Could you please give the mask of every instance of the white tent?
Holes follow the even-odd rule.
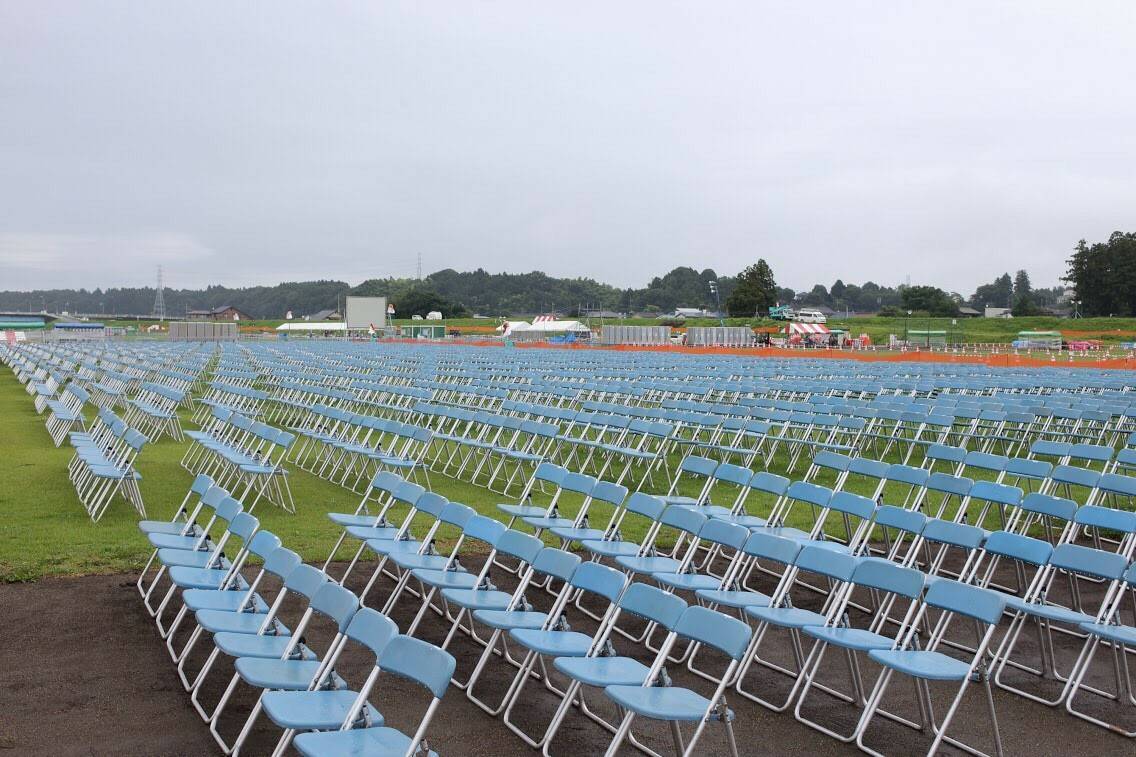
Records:
[[[523,321],[505,321],[504,323],[497,327],[496,331],[501,333],[505,336],[509,336],[513,332],[529,330],[530,324]]]
[[[536,320],[524,330],[532,332],[554,333],[577,332],[591,332],[588,327],[576,320]]]
[[[287,322],[276,327],[276,331],[303,332],[346,332],[346,322]]]

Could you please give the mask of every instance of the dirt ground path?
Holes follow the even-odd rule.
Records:
[[[33,583],[0,585],[0,753],[27,755],[207,755],[220,753],[181,687],[166,649],[141,605],[130,576],[116,575],[44,580]],[[996,697],[1007,754],[1130,754],[1131,743],[1056,711],[998,691]],[[498,721],[473,706],[458,689],[451,689],[432,727],[431,746],[444,755],[536,755]],[[743,755],[804,755],[859,753],[796,722],[790,714],[774,714],[734,695],[729,702],[737,714],[736,728]],[[387,677],[375,698],[390,724],[408,726],[425,702],[409,684]],[[602,753],[609,739],[598,726],[573,713],[554,742],[556,753],[582,755]],[[875,739],[892,754],[918,753],[924,738],[898,726],[880,725]],[[552,713],[553,699],[536,683],[528,691],[519,719],[535,731]],[[987,718],[977,697],[957,720],[959,732],[987,745]],[[252,690],[241,688],[221,731],[234,736],[256,697]],[[268,754],[280,732],[261,718],[245,754]],[[345,655],[339,669],[349,682],[360,683],[371,662],[361,653]],[[484,687],[486,698],[500,697],[512,673],[497,662]],[[711,724],[699,751],[705,754],[725,754],[721,727]],[[478,653],[472,643],[464,640],[453,647],[463,678]],[[643,728],[653,746],[669,752],[669,734],[652,723]],[[227,682],[231,666],[209,680],[205,700],[214,702]],[[441,619],[431,618],[417,635],[438,643],[443,636]],[[409,624],[415,605],[407,601],[393,614],[402,628]],[[316,628],[305,638],[317,650],[330,637],[330,630]],[[671,671],[677,685],[694,680],[684,671]],[[825,714],[842,718],[839,708],[829,706]],[[294,607],[286,620],[294,623],[298,613]],[[374,606],[383,599],[381,594],[367,603]],[[896,687],[903,698],[910,688]],[[602,708],[601,696],[590,699]]]

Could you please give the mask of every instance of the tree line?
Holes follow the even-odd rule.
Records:
[[[447,318],[478,314],[492,316],[556,312],[573,318],[592,312],[666,314],[681,306],[723,312],[732,317],[763,316],[774,304],[831,308],[834,312],[900,314],[909,311],[939,316],[957,316],[960,307],[969,306],[981,312],[987,307],[1010,308],[1014,315],[1032,315],[1060,304],[1065,287],[1033,288],[1027,271],[1008,272],[977,288],[969,297],[927,284],[888,286],[869,281],[859,284],[837,281],[799,292],[777,285],[771,264],[762,258],[736,275],[720,275],[714,270],[681,266],[651,280],[642,288],[618,288],[587,277],[557,278],[541,272],[492,274],[480,268],[473,271],[440,270],[422,278],[369,279],[354,287],[342,281],[324,280],[239,288],[211,286],[199,290],[166,288],[164,296],[168,318],[181,318],[189,311],[232,305],[255,318],[278,319],[290,311],[298,318],[340,306],[347,295],[388,297],[401,317],[438,310]],[[1085,315],[1136,315],[1136,234],[1115,232],[1107,242],[1076,245],[1065,281],[1075,290],[1077,305]],[[153,311],[154,287],[75,290],[0,291],[0,310],[11,311],[149,315]]]

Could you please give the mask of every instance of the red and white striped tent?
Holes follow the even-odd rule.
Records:
[[[832,333],[825,325],[816,323],[790,322],[787,326],[786,333],[792,335],[796,334],[801,335],[826,334]]]

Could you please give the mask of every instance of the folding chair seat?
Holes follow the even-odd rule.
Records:
[[[209,730],[226,755],[238,751],[248,736],[263,707],[263,696],[269,690],[283,690],[298,691],[346,688],[346,682],[335,672],[335,663],[344,646],[345,632],[360,606],[358,598],[351,592],[329,581],[322,585],[313,595],[309,606],[293,634],[294,646],[300,643],[297,635],[305,629],[313,616],[318,615],[325,617],[335,626],[336,632],[328,647],[326,660],[306,659],[250,657],[237,657],[234,663],[235,673],[210,718]],[[238,684],[242,681],[249,686],[263,690],[231,747],[220,733],[219,724],[229,701]]]
[[[571,595],[577,590],[570,581],[581,562],[579,556],[547,546],[529,564],[530,569],[522,578],[506,609],[477,608],[472,611],[471,620],[493,630],[466,683],[452,682],[467,691],[467,698],[491,715],[500,714],[508,700],[504,699],[494,709],[473,694],[474,687],[493,655],[498,654],[515,667],[520,667],[520,662],[512,659],[508,651],[507,634],[514,629],[539,629],[559,624],[561,616]],[[525,591],[537,577],[550,582],[561,581],[561,589],[554,592],[548,611],[541,611],[530,605],[525,597]],[[497,652],[498,641],[503,648]]]
[[[757,624],[752,643],[747,651],[735,688],[739,694],[775,712],[782,712],[790,706],[798,690],[798,685],[805,660],[801,638],[804,627],[830,625],[835,619],[835,613],[843,607],[847,584],[862,558],[826,549],[818,545],[805,545],[795,556],[791,567],[785,572],[767,603],[750,605],[744,608],[745,616]],[[743,687],[751,667],[755,663],[768,670],[787,676],[794,683],[783,702],[775,703]],[[819,609],[814,611],[796,605],[791,598],[791,592],[801,572],[814,574],[829,582],[829,590]],[[790,668],[757,655],[767,634],[773,627],[787,632],[791,645],[794,667]]]
[[[854,705],[859,711],[866,703],[866,693],[863,689],[859,656],[872,651],[910,648],[917,629],[910,624],[918,609],[924,587],[924,574],[918,570],[899,566],[883,560],[865,559],[857,565],[849,581],[850,587],[871,591],[875,613],[870,613],[866,627],[847,625],[842,616],[848,611],[851,590],[845,596],[845,606],[828,617],[838,619],[828,625],[803,627],[804,635],[814,640],[797,680],[801,691],[795,698],[794,716],[799,722],[843,742],[851,742],[857,733],[839,733],[831,726],[804,715],[802,711],[811,691],[819,689],[838,701]],[[818,677],[825,653],[830,649],[843,651],[847,664],[852,693],[848,694],[820,683]],[[895,623],[895,633],[889,632],[888,625]]]
[[[525,685],[532,676],[535,666],[540,663],[545,685],[558,695],[563,696],[564,692],[552,686],[549,681],[543,657],[585,657],[598,644],[617,615],[617,602],[627,586],[627,577],[614,569],[591,562],[583,562],[576,569],[568,583],[573,589],[601,600],[604,606],[597,629],[592,635],[547,624],[540,628],[514,628],[508,631],[509,642],[525,650],[525,656],[504,698],[503,723],[532,747],[541,747],[541,742],[531,738],[512,721],[512,712],[517,702],[521,700]]]
[[[609,646],[610,632],[585,657],[557,657],[553,659],[553,669],[569,679],[569,684],[543,735],[533,741],[544,745],[544,753],[548,754],[551,742],[575,701],[580,701],[582,714],[614,733],[616,727],[588,708],[583,698],[583,687],[602,688],[611,685],[639,686],[656,677],[652,672],[653,664],[645,664],[632,657],[614,655],[614,648]],[[672,633],[687,605],[683,600],[660,589],[641,583],[631,583],[619,598],[617,613],[633,615],[647,623],[648,627],[661,629],[667,636],[660,645],[657,657],[665,658],[677,637]]]
[[[957,682],[958,690],[941,722],[924,723],[924,729],[935,734],[928,754],[936,753],[944,741],[969,752],[981,754],[975,748],[945,735],[971,681],[980,681],[986,688],[997,753],[1002,752],[989,678],[981,674],[984,669],[984,657],[1002,611],[1003,599],[989,590],[949,581],[933,584],[927,591],[919,620],[930,607],[943,612],[923,650],[898,649],[869,651],[868,656],[883,667],[856,729],[856,744],[869,754],[881,754],[865,743],[865,736],[890,682],[897,672],[916,679],[921,710],[931,699],[928,681]],[[945,654],[943,640],[953,617],[962,617],[978,622],[979,639],[974,652],[963,659]]]
[[[389,757],[424,754],[428,757],[437,757],[437,753],[426,748],[426,734],[434,713],[445,693],[454,667],[454,658],[446,652],[414,639],[400,636],[392,640],[379,656],[377,670],[384,670],[420,684],[432,694],[432,699],[414,734],[409,736],[391,727],[370,727],[327,732],[299,734],[295,739],[295,748],[306,757],[326,757],[361,754]],[[357,718],[362,706],[357,700],[349,716]],[[360,699],[368,695],[361,691]]]
[[[613,685],[604,688],[605,695],[626,713],[605,753],[610,757],[617,754],[636,717],[670,721],[676,749],[686,755],[693,752],[707,723],[716,720],[723,724],[731,751],[736,756],[738,752],[732,725],[734,714],[727,708],[724,691],[732,681],[750,641],[751,629],[743,622],[702,607],[694,606],[686,609],[675,626],[673,633],[693,640],[704,646],[714,648],[726,656],[729,662],[713,693],[708,698],[690,689],[671,686],[654,686],[651,680],[637,686]],[[698,723],[684,745],[679,726],[680,722]]]
[[[396,567],[397,580],[381,611],[390,615],[392,609],[404,592],[408,591],[415,596],[417,591],[408,588],[410,580],[417,577],[413,571],[443,571],[455,574],[439,582],[443,585],[470,588],[476,585],[474,578],[458,561],[461,548],[472,524],[474,529],[474,540],[493,540],[504,528],[503,524],[478,515],[472,508],[457,502],[446,502],[439,513],[427,536],[418,544],[404,544],[405,540],[372,540],[366,543],[368,548],[380,555],[381,559],[363,593],[367,594],[386,563]],[[443,525],[457,526],[461,532],[449,554],[440,554],[433,550],[434,533]]]
[[[389,503],[389,499],[396,489],[406,481],[397,474],[386,471],[380,471],[374,475],[359,506],[351,513],[328,512],[327,516],[332,522],[344,528],[349,526],[372,527],[379,525],[384,517],[386,507]],[[381,511],[377,514],[371,514],[368,509],[373,495],[376,499]]]
[[[667,505],[697,506],[703,504],[703,499],[712,484],[712,473],[720,463],[709,458],[701,457],[692,454],[683,459],[667,492],[662,498]],[[694,496],[679,494],[684,474],[688,478],[693,478],[699,485],[699,492]]]
[[[654,534],[659,525],[659,519],[666,507],[661,498],[635,491],[627,500],[614,525],[601,539],[585,539],[580,542],[581,547],[596,558],[614,558],[618,556],[639,556],[648,553],[654,544]],[[642,540],[638,542],[624,540],[621,529],[627,523],[627,515],[632,515],[647,522]]]
[[[169,521],[147,520],[138,521],[138,529],[145,534],[157,533],[176,534],[190,534],[199,533],[199,526],[194,522],[202,507],[201,499],[214,483],[208,475],[200,474],[195,478],[185,497]],[[196,496],[198,501],[192,510],[188,509],[189,501]]]
[[[536,517],[526,516],[521,518],[522,522],[535,529],[538,535],[543,531],[554,527],[571,528],[580,525],[578,521],[587,514],[587,506],[590,502],[590,493],[597,483],[596,479],[590,475],[579,473],[568,473],[563,479],[560,485],[561,492],[569,492],[582,496],[583,501],[575,516],[571,518],[562,516],[560,510],[561,503],[559,495],[544,514]]]
[[[367,702],[364,693],[363,703],[356,713],[354,707],[361,693],[347,689],[318,689],[303,691],[268,691],[263,698],[264,713],[277,725],[286,730],[276,748],[278,752],[287,746],[296,731],[321,730],[337,731],[344,725],[382,726],[384,722],[381,712]],[[361,608],[352,618],[344,633],[345,638],[367,648],[376,658],[376,666],[383,651],[398,634],[398,629],[393,620],[370,608]],[[363,688],[369,688],[370,678]]]
[[[659,527],[655,529],[652,541],[652,547],[658,544],[660,534],[666,530],[675,535],[675,544],[669,556],[655,553],[653,548],[642,554],[614,556],[615,566],[629,574],[647,575],[664,572],[680,572],[691,560],[698,543],[698,534],[709,518],[693,509],[670,506],[665,509],[659,519]]]
[[[718,511],[713,510],[709,512],[710,516],[752,529],[766,527],[772,519],[784,509],[786,494],[791,483],[788,478],[763,471],[755,472],[746,485],[750,491],[736,508],[736,511],[724,516]],[[750,514],[754,492],[763,495],[771,496],[773,501],[763,508],[769,515],[765,517]]]
[[[1059,671],[1052,623],[1078,628],[1079,624],[1096,622],[1119,585],[1120,580],[1128,566],[1128,560],[1123,556],[1074,544],[1059,544],[1053,551],[1046,570],[1024,597],[1009,597],[1005,604],[1013,614],[1010,626],[994,656],[993,671],[994,681],[1000,688],[1049,706],[1059,705],[1068,693],[1071,680]],[[1041,669],[1034,669],[1012,657],[1027,622],[1032,622],[1038,629],[1041,647],[1046,652],[1041,655]],[[1020,684],[1010,683],[1004,675],[1009,664],[1017,671],[1040,677],[1054,677],[1064,685],[1056,698],[1021,688]],[[1085,580],[1103,580],[1106,584],[1103,601],[1096,607],[1083,607],[1076,583]],[[1060,574],[1068,577],[1073,601],[1069,607],[1059,604],[1053,589]]]
[[[562,540],[561,548],[565,548],[572,542],[603,539],[617,523],[622,510],[622,504],[627,495],[627,488],[621,485],[605,481],[597,481],[586,496],[586,502],[582,505],[573,526],[553,526],[547,529],[549,533]],[[594,514],[596,503],[603,503],[612,507],[612,512],[605,527],[599,528],[591,527],[589,517]],[[531,525],[533,521],[525,521]]]
[[[350,576],[366,548],[368,540],[396,541],[412,541],[409,529],[418,514],[424,510],[428,516],[434,517],[446,500],[438,495],[425,492],[422,486],[397,479],[397,483],[392,480],[381,481],[381,486],[391,485],[390,490],[382,489],[384,502],[378,514],[372,517],[371,525],[349,525],[344,527],[336,543],[324,564],[324,571],[328,570],[331,562],[340,547],[348,538],[361,541],[339,581],[341,585]],[[395,524],[386,517],[395,508],[404,506],[407,510],[401,521]],[[415,541],[413,545],[417,549],[421,544]],[[412,546],[407,542],[406,547]]]
[[[1093,622],[1079,624],[1077,628],[1088,636],[1070,678],[1066,700],[1066,712],[1128,738],[1136,738],[1136,728],[1132,728],[1131,714],[1136,711],[1136,698],[1130,671],[1129,659],[1136,651],[1136,626],[1124,623],[1123,602],[1126,593],[1136,598],[1136,562],[1125,571],[1121,579],[1124,585]],[[1100,684],[1090,685],[1084,681],[1090,671],[1096,654],[1104,646],[1112,651],[1112,675],[1116,685],[1112,691],[1099,688]],[[1076,703],[1078,695],[1094,695],[1096,704],[1112,702],[1114,706],[1113,711],[1106,714],[1103,708],[1081,709]],[[1121,717],[1120,722],[1111,722],[1104,717],[1113,717],[1113,712]]]
[[[496,505],[497,509],[509,516],[510,520],[507,524],[510,528],[515,519],[521,517],[543,517],[552,505],[545,506],[532,505],[534,490],[547,484],[555,487],[556,497],[559,492],[561,483],[568,472],[565,468],[548,462],[542,462],[537,467],[519,498],[519,504],[508,503]]]

